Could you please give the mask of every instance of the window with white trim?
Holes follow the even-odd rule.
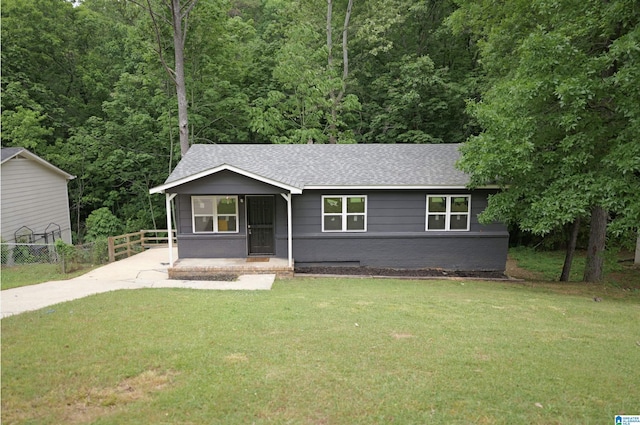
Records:
[[[322,232],[364,232],[367,228],[366,224],[367,200],[367,196],[331,195],[322,196]]]
[[[427,195],[427,202],[426,225],[426,231],[467,231],[470,227],[470,219],[471,197],[468,195]]]
[[[238,233],[238,196],[192,196],[192,211],[193,233]]]

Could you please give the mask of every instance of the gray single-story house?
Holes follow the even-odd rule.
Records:
[[[503,224],[480,225],[476,216],[486,207],[488,198],[497,188],[468,189],[469,176],[454,167],[460,155],[458,144],[239,145],[229,144],[192,146],[163,184],[149,191],[166,194],[168,225],[171,230],[171,201],[175,202],[175,209],[179,258],[248,258],[252,256],[285,258],[291,266],[338,266],[353,266],[420,269],[425,268],[465,271],[505,271],[509,233]]]
[[[72,241],[67,183],[75,177],[26,149],[21,147],[1,148],[1,176],[0,180],[1,208],[1,235],[3,240],[10,243],[17,242],[21,243],[52,244],[59,238],[70,244]]]

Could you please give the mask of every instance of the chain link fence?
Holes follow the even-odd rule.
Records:
[[[0,261],[3,266],[10,266],[32,264],[60,264],[64,273],[81,264],[105,264],[108,260],[108,253],[107,240],[80,245],[66,245],[22,243],[0,243]]]
[[[2,243],[0,246],[0,257],[2,265],[6,265],[10,266],[23,264],[46,263],[58,263],[60,259],[53,244],[10,243]]]

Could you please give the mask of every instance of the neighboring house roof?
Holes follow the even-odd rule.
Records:
[[[406,189],[451,188],[466,188],[470,177],[455,167],[456,162],[460,156],[459,150],[460,144],[341,144],[244,145],[221,144],[217,145],[193,145],[172,172],[163,185],[151,189],[151,193],[161,193],[166,190],[227,169],[299,194],[303,189],[368,189],[401,188]]]
[[[10,159],[20,153],[25,148],[16,147],[13,147],[9,148],[2,148],[1,151],[1,161],[3,164],[6,160]]]
[[[67,180],[71,180],[76,177],[60,169],[47,161],[36,155],[32,153],[26,149],[21,147],[10,147],[8,148],[1,148],[1,160],[0,164],[3,164],[8,161],[16,157],[20,157],[32,160],[55,172],[60,174],[64,176]]]

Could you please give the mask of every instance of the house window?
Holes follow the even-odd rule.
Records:
[[[322,229],[323,232],[362,232],[366,231],[366,206],[367,200],[366,196],[322,196],[322,216],[323,220]]]
[[[238,200],[237,196],[192,196],[193,233],[238,233],[237,223],[238,219]]]
[[[470,195],[427,195],[427,211],[426,230],[431,231],[464,231],[469,230],[470,204]]]

